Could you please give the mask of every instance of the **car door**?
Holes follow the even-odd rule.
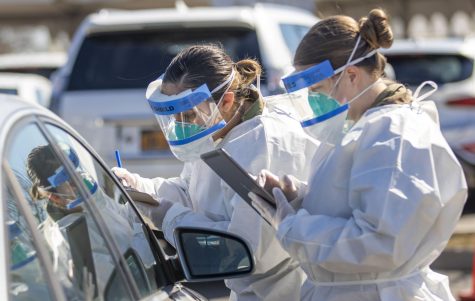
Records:
[[[44,268],[49,260],[55,281],[59,283],[63,293],[68,300],[134,300],[153,295],[155,300],[167,299],[169,294],[159,289],[171,285],[165,266],[150,245],[150,233],[135,209],[104,166],[89,152],[87,148],[57,123],[35,118],[27,118],[16,125],[7,138],[6,155],[3,159],[13,175],[13,182],[19,183],[21,196],[13,194],[10,186],[4,187],[3,195],[13,196],[4,199],[8,199],[7,221],[10,246],[10,269],[9,278],[10,296],[12,300],[27,300],[50,299],[52,286],[42,274],[48,272]],[[41,254],[37,244],[43,245],[46,254],[46,263],[37,261],[35,254]],[[36,233],[39,239],[35,245],[30,233]],[[22,201],[27,211],[21,212],[17,209]],[[30,223],[25,223],[25,214],[30,215]]]

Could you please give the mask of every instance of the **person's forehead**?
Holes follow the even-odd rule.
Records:
[[[163,82],[160,91],[161,89],[161,93],[162,93],[169,96],[178,94],[186,90],[182,85],[177,84],[169,82]]]

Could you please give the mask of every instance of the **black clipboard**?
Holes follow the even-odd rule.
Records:
[[[248,197],[248,192],[252,192],[259,196],[275,209],[276,207],[274,197],[257,183],[225,150],[220,148],[203,154],[201,155],[201,159],[221,178],[245,201],[254,209],[257,211],[252,204],[252,199]]]

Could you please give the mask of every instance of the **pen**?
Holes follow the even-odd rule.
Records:
[[[122,166],[122,164],[120,156],[119,150],[115,150],[115,155],[117,163],[117,165],[120,169]]]

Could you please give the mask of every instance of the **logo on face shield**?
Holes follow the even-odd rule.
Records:
[[[162,113],[165,112],[171,112],[175,110],[174,106],[171,106],[165,107],[156,106],[152,109],[154,109],[154,111]]]

